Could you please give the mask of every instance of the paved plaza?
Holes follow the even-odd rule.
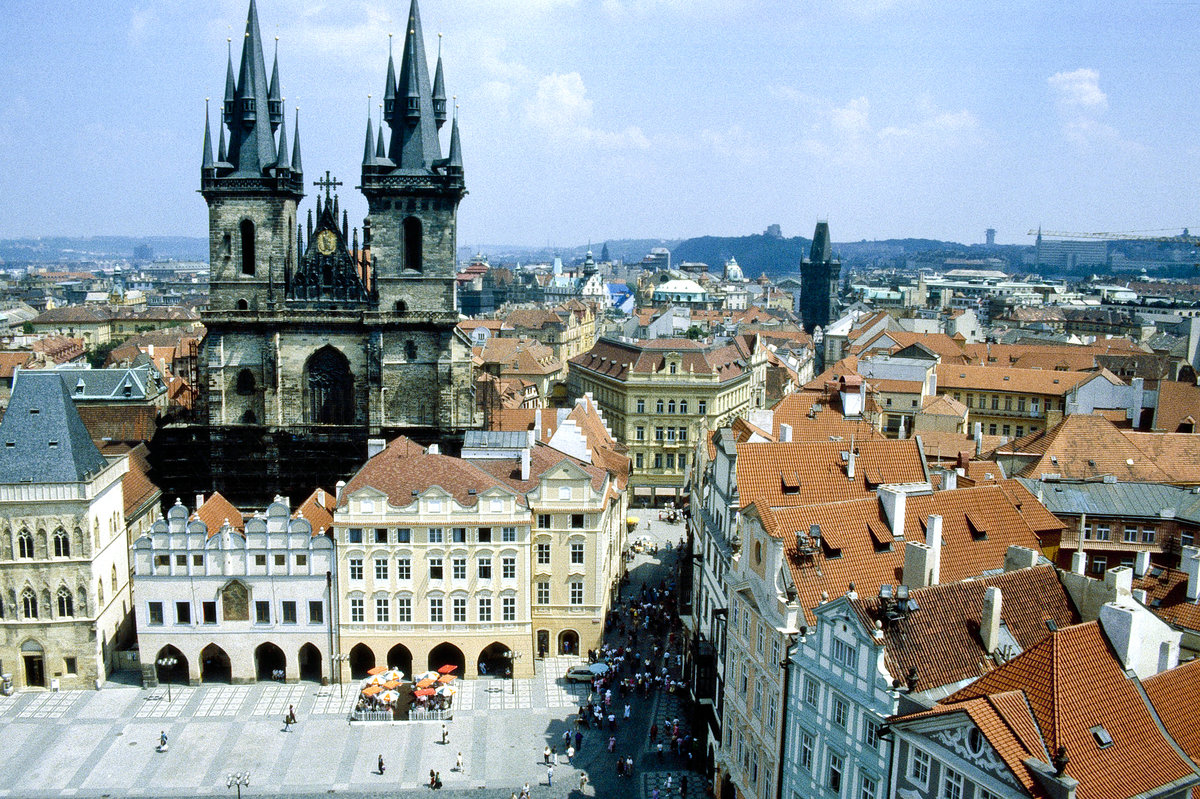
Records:
[[[609,731],[584,730],[583,746],[569,765],[561,746],[563,732],[574,727],[575,710],[588,696],[589,686],[560,679],[569,667],[584,661],[568,656],[538,660],[535,678],[515,681],[483,678],[461,682],[447,745],[441,744],[441,722],[351,723],[347,719],[356,695],[335,685],[260,683],[246,686],[210,685],[147,689],[110,685],[99,691],[27,692],[0,698],[0,797],[170,797],[235,795],[226,785],[229,773],[250,771],[246,796],[374,796],[427,794],[430,769],[441,772],[444,799],[461,796],[506,799],[528,781],[533,799],[605,796],[647,797],[658,787],[660,799],[677,798],[685,764],[659,758],[648,750],[648,726],[681,715],[676,697],[665,694],[633,702],[634,714],[617,732],[616,752],[635,757],[635,777],[618,778],[607,745]],[[664,579],[674,565],[675,550],[636,555],[630,566],[633,591],[643,582]],[[677,542],[683,525],[652,522],[648,533],[656,540]],[[546,744],[559,746],[552,786],[548,786],[542,752]],[[704,796],[706,784],[699,774],[689,773],[688,799]],[[290,704],[299,722],[286,732],[282,720]],[[169,737],[169,752],[155,751],[161,731]],[[464,755],[463,771],[453,768],[459,751]],[[376,769],[381,753],[387,766],[382,776]],[[588,784],[580,791],[580,774],[587,775]]]

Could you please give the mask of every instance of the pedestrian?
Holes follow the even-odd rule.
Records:
[[[652,744],[656,741],[658,732],[658,727],[657,723],[652,723],[650,730],[650,740]]]
[[[661,761],[663,757],[663,745],[661,741],[657,745],[657,756],[659,761]]]
[[[523,786],[521,794],[526,799],[530,796],[530,787],[527,781]]]
[[[564,747],[570,746],[571,734],[569,730],[568,730],[563,733],[563,741]]]
[[[585,788],[588,783],[588,775],[585,773],[581,773],[579,780],[579,791],[583,792]]]
[[[441,789],[443,786],[442,780],[440,776],[440,772],[436,772],[434,782],[433,789]]]
[[[688,778],[686,774],[682,774],[680,778],[680,789],[681,797],[686,797],[687,793],[688,782]]]
[[[566,750],[566,754],[568,765],[572,765],[572,760],[575,754],[575,750],[574,747],[568,746]]]
[[[461,773],[464,769],[464,761],[462,752],[461,751],[457,753],[456,766],[456,770]]]
[[[381,753],[378,757],[378,774],[383,775],[385,771],[385,767],[384,760]]]
[[[657,787],[652,790],[651,795],[651,799],[659,799],[659,790]]]
[[[547,768],[547,785],[552,786],[553,784],[554,766],[550,764]]]
[[[633,776],[633,760],[632,756],[626,756],[626,772],[629,776]]]
[[[547,744],[544,748],[543,755],[544,764],[549,765],[550,761],[551,752],[550,748]]]
[[[168,737],[164,730],[160,732],[160,742],[157,751],[162,752],[167,752],[169,747],[168,746]]]
[[[608,741],[608,750],[611,754],[613,752],[615,747],[616,737],[611,735]]]
[[[669,793],[672,787],[673,775],[669,773],[666,778],[665,789]]]
[[[515,790],[511,792],[511,796],[510,799],[518,799],[518,795],[516,791]]]
[[[582,747],[582,740],[583,738],[581,732],[576,731],[574,738],[575,742],[575,748],[580,751]]]
[[[630,703],[626,703],[624,707],[624,718],[629,720],[631,712],[631,707]]]
[[[432,790],[435,784],[436,776],[436,772],[432,769],[430,769],[429,776],[429,785]]]
[[[442,744],[448,744],[448,731],[447,727],[444,722],[441,727]]]

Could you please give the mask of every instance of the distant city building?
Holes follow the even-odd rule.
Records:
[[[818,222],[814,234],[810,256],[801,263],[802,290],[801,297],[801,312],[805,330],[811,334],[816,327],[826,328],[838,313],[838,290],[841,267],[841,260],[835,260],[827,222]]]
[[[985,237],[986,245],[989,247],[995,246],[995,238],[996,230],[992,228],[988,228],[985,233]]]

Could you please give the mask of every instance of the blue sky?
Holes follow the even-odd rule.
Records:
[[[913,236],[981,241],[985,227],[996,227],[1000,243],[1027,243],[1029,227],[1074,231],[1134,231],[1200,224],[1199,2],[983,2],[904,0],[421,0],[422,17],[431,59],[443,31],[448,91],[458,96],[469,194],[461,210],[459,244],[567,245],[613,238],[749,234],[778,222],[786,235],[810,235],[816,219],[828,219],[835,240]],[[223,93],[226,36],[241,39],[248,0],[97,2],[3,2],[8,45],[0,51],[0,236],[120,234],[205,235],[207,216],[198,188],[205,97]],[[368,102],[381,101],[390,31],[401,35],[409,0],[258,0],[267,52],[278,34],[283,91],[289,108],[299,105],[306,179],[328,169],[352,187],[357,181]],[[367,206],[354,192],[344,192],[352,220],[361,220]]]

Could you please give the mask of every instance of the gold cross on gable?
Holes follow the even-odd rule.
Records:
[[[314,186],[325,189],[327,202],[329,200],[333,189],[344,184],[336,179],[330,177],[330,171],[326,169],[325,177],[314,182]]]

